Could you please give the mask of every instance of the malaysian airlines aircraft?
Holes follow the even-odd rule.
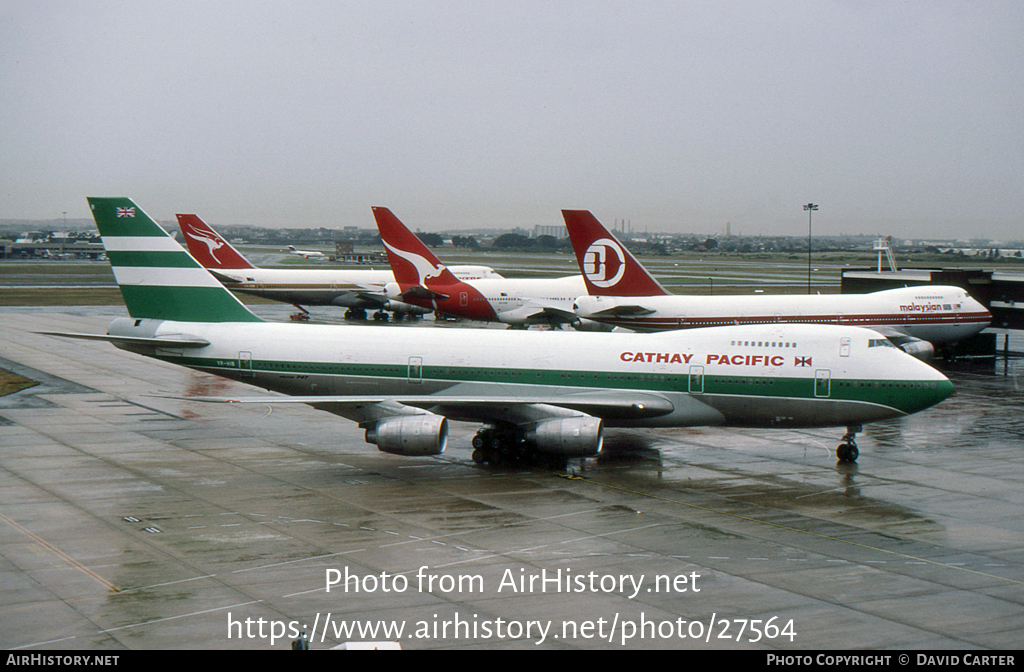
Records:
[[[698,296],[669,294],[632,255],[588,210],[562,210],[580,268],[586,281],[589,295],[579,297],[573,306],[580,317],[609,325],[640,331],[658,331],[741,324],[811,323],[868,327],[886,336],[894,345],[919,358],[926,359],[934,356],[934,344],[954,343],[979,332],[990,324],[992,314],[961,288],[949,286],[907,287],[862,294],[747,296]]]
[[[178,214],[177,219],[190,253],[221,282],[233,291],[293,304],[298,307],[305,305],[333,305],[347,308],[346,318],[364,319],[366,310],[377,309],[374,319],[386,319],[385,311],[391,311],[397,315],[429,313],[430,309],[388,298],[384,294],[384,286],[396,280],[391,270],[335,269],[264,269],[255,267],[210,226],[194,214]],[[464,279],[476,279],[501,276],[487,266],[465,265],[452,267],[453,274]]]
[[[602,447],[604,426],[669,427],[710,425],[744,427],[848,427],[838,457],[848,461],[858,457],[853,435],[863,423],[904,416],[928,408],[951,395],[954,387],[941,373],[894,347],[876,332],[860,328],[785,324],[739,326],[657,334],[580,333],[569,331],[410,328],[263,322],[236,299],[127,197],[88,199],[130,316],[113,320],[106,334],[52,334],[77,338],[105,340],[122,349],[290,395],[229,400],[244,403],[305,403],[360,423],[367,441],[385,452],[410,456],[439,455],[447,444],[449,419],[484,423],[473,440],[475,461],[512,462],[545,453],[564,458],[597,454]]]
[[[581,323],[571,306],[578,295],[587,292],[583,278],[577,275],[550,279],[522,279],[490,278],[463,280],[455,277],[425,245],[387,208],[374,207],[373,212],[397,282],[385,287],[385,293],[389,298],[431,309],[448,316],[503,323],[516,326],[536,324],[560,325]]]

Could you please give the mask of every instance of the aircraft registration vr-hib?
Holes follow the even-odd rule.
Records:
[[[395,275],[389,270],[351,269],[290,269],[258,268],[251,263],[214,229],[195,214],[178,214],[177,219],[188,249],[193,257],[227,287],[233,291],[297,305],[333,305],[347,308],[346,318],[364,318],[366,310],[376,310],[375,319],[384,319],[387,315],[383,311],[391,311],[397,315],[429,313],[431,309],[406,303],[385,295],[384,287],[395,282]],[[490,267],[477,265],[461,265],[451,267],[452,274],[463,280],[502,277]]]
[[[984,306],[959,287],[939,286],[904,287],[865,294],[724,296],[672,295],[651,275],[617,238],[587,210],[562,210],[578,262],[587,284],[588,295],[577,298],[573,308],[581,318],[608,325],[640,331],[658,331],[741,324],[801,323],[868,327],[881,333],[906,352],[927,360],[934,354],[933,344],[954,343],[978,333],[990,324],[992,315]]]
[[[484,426],[473,439],[476,461],[513,461],[543,452],[566,458],[600,452],[605,426],[638,427],[722,426],[745,427],[848,427],[839,459],[857,459],[853,434],[863,423],[904,416],[931,407],[954,392],[950,381],[935,369],[894,347],[880,334],[864,328],[786,324],[740,326],[655,334],[426,328],[268,323],[255,316],[127,197],[88,199],[131,318],[114,319],[106,334],[57,334],[109,341],[119,348],[293,396],[216,400],[258,403],[305,403],[355,421],[366,430],[366,440],[389,453],[412,456],[435,455],[446,449],[449,419],[479,422]]]

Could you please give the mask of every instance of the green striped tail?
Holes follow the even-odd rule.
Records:
[[[88,201],[101,236],[117,282],[131,317],[198,322],[257,322],[262,321],[242,304],[155,222],[129,198],[105,198],[89,197]]]

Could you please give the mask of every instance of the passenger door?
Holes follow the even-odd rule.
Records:
[[[240,351],[238,354],[238,368],[241,373],[242,377],[253,377],[252,364],[252,357],[251,352],[245,351]]]
[[[826,398],[830,396],[830,370],[822,369],[818,369],[815,373],[815,383],[814,385],[815,397]]]
[[[692,394],[699,394],[704,392],[704,366],[690,366],[689,373],[688,391]]]
[[[418,356],[410,356],[408,362],[407,379],[410,384],[418,384],[422,383],[422,357]]]

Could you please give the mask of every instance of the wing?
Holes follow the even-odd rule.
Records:
[[[597,318],[599,317],[634,316],[643,316],[652,314],[657,311],[649,309],[639,305],[617,305],[594,312],[589,316]]]
[[[532,301],[531,302],[514,310],[500,313],[498,318],[503,322],[514,324],[566,324],[576,322],[580,317],[573,311],[562,308],[556,305]]]
[[[398,298],[403,301],[418,300],[443,300],[449,298],[449,295],[433,291],[421,285],[413,285],[398,295]]]
[[[657,417],[671,413],[675,408],[673,403],[661,395],[647,393],[611,394],[604,392],[584,392],[556,396],[521,397],[476,395],[346,395],[230,397],[171,397],[180,400],[212,403],[265,404],[306,404],[364,424],[395,416],[422,413],[435,413],[456,420],[491,422],[497,421],[523,424],[574,412],[605,419],[626,420]]]
[[[154,346],[164,348],[201,348],[211,345],[208,340],[186,334],[172,335],[151,338],[147,337],[140,337],[120,336],[105,334],[96,334],[40,331],[35,333],[43,335],[89,340],[106,341],[116,345]]]

